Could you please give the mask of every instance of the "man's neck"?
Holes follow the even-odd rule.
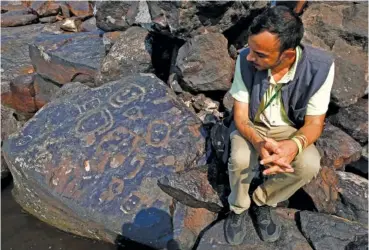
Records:
[[[277,82],[287,73],[294,63],[296,59],[296,53],[295,56],[289,60],[285,60],[283,61],[279,64],[273,68],[271,70],[271,74],[272,74],[275,81]]]

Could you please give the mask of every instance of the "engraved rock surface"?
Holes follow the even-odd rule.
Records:
[[[14,197],[23,208],[40,219],[63,230],[84,236],[113,242],[118,234],[147,245],[162,249],[173,237],[173,230],[169,214],[172,198],[161,191],[157,184],[158,178],[194,167],[205,152],[205,132],[201,125],[201,121],[180,102],[166,84],[151,74],[133,75],[105,85],[53,101],[45,106],[25,125],[21,131],[4,142],[4,156],[13,174],[15,186]]]
[[[290,209],[277,208],[275,212],[277,218],[282,225],[282,230],[280,239],[273,243],[269,243],[261,241],[254,228],[253,223],[249,215],[246,216],[246,236],[243,243],[237,246],[232,246],[225,240],[224,233],[224,220],[222,220],[206,231],[199,244],[197,250],[223,249],[226,250],[312,250],[312,249],[308,242],[300,232],[295,221],[296,210]]]
[[[336,171],[328,167],[323,167],[317,177],[310,182],[310,183],[303,187],[304,191],[310,196],[316,208],[320,212],[336,215],[351,220],[360,222],[365,225],[367,224],[368,216],[367,217],[368,207],[367,201],[368,197],[368,190],[367,179],[361,177],[352,173]]]
[[[338,113],[330,117],[329,116],[329,121],[334,125],[340,128],[348,134],[362,145],[366,144],[368,140],[368,99],[360,99],[357,103],[345,108],[341,108]]]
[[[341,218],[329,215],[310,212],[308,211],[299,212],[299,214],[302,232],[316,250],[340,250],[367,249],[368,241],[368,230],[367,226]]]
[[[322,157],[321,164],[325,166],[331,166],[337,169],[344,170],[345,165],[358,160],[360,157],[362,149],[359,143],[357,142],[350,136],[340,129],[327,122],[325,126],[322,134],[317,141],[316,145]]]
[[[43,35],[37,38],[35,42],[29,47],[30,57],[36,70],[43,78],[52,80],[54,83],[63,84],[73,81],[78,76],[84,76],[85,81],[93,82],[98,68],[105,54],[103,43],[99,32],[81,32],[83,33],[71,34],[49,35]]]

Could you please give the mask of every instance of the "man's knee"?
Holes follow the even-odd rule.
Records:
[[[229,168],[231,168],[233,170],[238,170],[248,168],[250,164],[251,153],[250,150],[249,150],[245,148],[234,148],[236,149],[232,149],[231,154],[229,161],[230,161]]]
[[[320,155],[318,151],[314,145],[311,145],[303,151],[300,155],[296,157],[295,162],[293,163],[295,171],[295,174],[305,181],[305,184],[309,182],[319,173],[320,169],[320,159],[321,159]]]

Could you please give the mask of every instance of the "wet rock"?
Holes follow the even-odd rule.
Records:
[[[46,79],[49,79],[58,84],[64,84],[73,81],[73,79],[79,75],[86,75],[85,81],[94,82],[94,78],[101,61],[104,56],[104,47],[99,32],[84,32],[82,33],[74,34],[52,35],[45,35],[38,37],[34,44],[30,45],[30,57],[34,66],[37,70],[37,73]]]
[[[91,4],[87,1],[67,1],[66,3],[71,13],[76,16],[83,17],[92,16],[93,14],[93,10]]]
[[[29,55],[29,44],[33,42],[36,36],[40,34],[45,25],[41,24],[34,24],[32,25],[23,26],[15,27],[1,28],[1,72],[2,70],[1,79],[3,81],[9,81],[20,75],[26,74],[34,72]]]
[[[60,4],[56,2],[52,1],[33,1],[30,6],[30,8],[37,12],[38,16],[41,17],[54,16],[58,14],[60,10]]]
[[[201,35],[195,37],[181,47],[177,56],[176,65],[180,73],[181,83],[185,88],[195,92],[204,91],[229,90],[234,68],[234,62],[228,54],[227,47],[227,39],[222,34],[210,33],[209,34]]]
[[[35,102],[37,109],[40,109],[45,105],[52,100],[52,98],[53,94],[57,92],[60,88],[60,85],[58,85],[52,82],[42,78],[40,75],[36,75],[34,82]]]
[[[347,219],[360,222],[366,224],[368,219],[367,215],[368,207],[367,203],[368,191],[367,180],[352,173],[344,172],[336,172],[332,169],[328,167],[323,167],[317,177],[310,182],[310,183],[303,187],[304,191],[310,196],[316,208],[320,212],[336,215]]]
[[[338,113],[330,117],[329,116],[329,121],[334,125],[340,128],[352,137],[362,145],[365,145],[368,141],[368,99],[360,99],[357,103],[345,108],[341,108]]]
[[[335,63],[336,67],[334,84],[332,88],[332,102],[341,107],[345,107],[355,103],[359,98],[363,96],[367,87],[367,81],[365,77],[368,73],[367,68],[368,68],[367,59],[368,25],[365,21],[368,15],[368,3],[364,2],[333,5],[315,2],[310,5],[303,15],[303,19],[305,30],[305,36],[304,41],[318,47],[332,51],[335,57]]]
[[[135,241],[157,248],[164,248],[173,235],[173,230],[170,214],[172,199],[157,187],[157,180],[164,176],[194,167],[205,152],[205,134],[201,126],[201,122],[178,101],[174,93],[161,81],[152,74],[130,76],[97,88],[58,99],[48,104],[29,121],[20,133],[4,142],[3,150],[4,156],[13,175],[15,185],[13,194],[16,200],[27,211],[44,221],[65,231],[92,238],[114,242],[118,234]]]
[[[241,245],[235,246],[230,245],[226,240],[224,236],[224,220],[220,221],[208,230],[205,233],[201,240],[197,249],[200,250],[221,249],[228,250],[292,250],[296,249],[303,250],[312,250],[312,249],[305,237],[301,234],[295,221],[296,210],[289,209],[277,208],[275,211],[276,216],[282,226],[282,230],[280,239],[273,243],[269,243],[261,241],[255,230],[251,219],[249,215],[246,216],[246,236],[243,243]]]
[[[22,26],[38,22],[38,18],[37,15],[29,14],[25,15],[11,16],[2,16],[1,21],[1,27],[7,27]]]
[[[176,202],[173,217],[173,240],[177,242],[181,250],[187,250],[193,249],[194,245],[202,230],[206,229],[217,217],[217,214],[209,211],[203,208],[194,208],[188,207],[184,205],[179,202]],[[171,247],[167,249],[172,249]]]
[[[137,3],[132,2],[128,1],[118,1],[120,2],[112,1],[100,1],[102,2],[97,2],[95,7],[96,11],[95,18],[96,16],[97,27],[105,31],[123,31],[130,27],[130,25],[127,20],[128,20],[127,16],[134,11],[133,9],[137,8]],[[126,18],[122,18],[123,15]]]
[[[41,18],[38,20],[42,23],[53,23],[58,21],[56,17],[57,16],[51,16],[47,17]]]
[[[221,211],[223,207],[222,199],[224,202],[226,198],[224,196],[220,198],[221,192],[222,187],[217,187],[216,178],[217,173],[215,168],[207,165],[199,168],[193,169],[186,172],[173,174],[159,179],[158,184],[161,189],[178,201],[188,206],[195,208],[205,208],[210,211],[217,212]]]
[[[368,235],[367,231],[367,227],[360,224],[337,217],[329,215],[310,212],[308,211],[301,211],[299,215],[301,225],[301,229],[303,233],[315,249],[320,250],[337,250],[360,249],[366,249],[368,243],[367,239]],[[353,246],[358,246],[358,248],[353,248]]]
[[[148,31],[139,27],[132,27],[123,33],[120,37],[114,44],[107,55],[102,61],[99,73],[96,78],[97,85],[101,85],[106,82],[119,79],[130,74],[139,73],[149,73],[153,71],[151,60],[152,49],[151,44],[151,39]]]
[[[327,166],[331,166],[337,169],[344,170],[345,165],[358,160],[360,157],[362,148],[361,148],[360,144],[353,139],[348,135],[340,129],[336,127],[329,123],[326,123],[322,134],[318,140],[317,139],[316,145],[322,157],[321,160],[322,165]]]
[[[97,31],[98,29],[96,25],[96,19],[97,18],[93,17],[89,19],[88,19],[81,24],[80,29],[83,32]]]
[[[77,17],[71,17],[69,18],[65,18],[67,19],[63,20],[60,26],[61,29],[66,31],[73,32],[80,32],[81,30],[80,25],[81,27],[82,22],[81,18]]]

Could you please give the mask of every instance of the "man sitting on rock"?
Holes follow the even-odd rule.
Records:
[[[328,108],[334,75],[334,65],[332,57],[323,51],[301,44],[304,30],[301,19],[288,8],[284,6],[276,6],[270,8],[254,19],[249,29],[248,47],[242,50],[237,60],[234,79],[230,92],[234,99],[234,124],[236,128],[230,135],[231,150],[228,166],[231,193],[228,199],[231,211],[225,223],[225,234],[229,243],[234,245],[241,244],[246,235],[245,226],[245,216],[249,208],[258,234],[263,241],[274,242],[280,237],[281,227],[275,219],[271,208],[288,199],[300,188],[312,180],[320,170],[320,156],[314,144],[323,131],[325,114]],[[249,191],[250,183],[254,176],[255,169],[261,163],[265,168],[263,175],[268,176],[267,180],[254,191],[250,200]]]

